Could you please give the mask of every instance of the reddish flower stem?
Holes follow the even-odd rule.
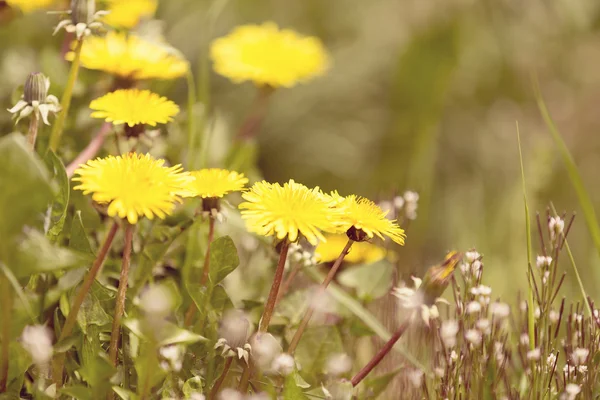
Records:
[[[267,332],[277,299],[280,287],[282,282],[284,269],[289,247],[289,243],[286,238],[281,247],[279,260],[269,295],[259,325],[259,332]]]

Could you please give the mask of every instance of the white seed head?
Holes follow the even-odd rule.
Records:
[[[273,362],[272,369],[282,375],[286,376],[290,374],[294,371],[295,365],[295,361],[293,357],[289,354],[283,353],[276,357]]]
[[[470,264],[481,258],[481,255],[476,251],[469,251],[465,253],[465,260]]]
[[[465,335],[465,339],[472,344],[477,346],[481,343],[482,339],[482,335],[481,334],[478,330],[474,329],[470,329],[466,331]]]
[[[43,325],[35,325],[31,326],[26,326],[23,331],[21,337],[21,344],[26,351],[30,354],[34,363],[38,365],[46,365],[51,360],[53,352],[52,339],[52,331],[47,327]]]
[[[545,269],[549,267],[551,265],[552,261],[552,257],[548,256],[537,256],[536,261],[536,266],[541,269]]]
[[[492,292],[492,291],[491,287],[484,285],[480,285],[476,287],[475,287],[470,290],[473,295],[478,296],[490,296]]]
[[[510,307],[508,304],[499,302],[495,302],[490,305],[490,311],[494,319],[503,319],[508,317],[510,313]]]
[[[566,384],[565,391],[569,397],[570,398],[574,398],[581,392],[581,388],[579,385],[572,383]]]
[[[467,304],[466,310],[467,314],[471,314],[480,312],[482,308],[481,304],[480,303],[475,301],[471,301],[471,302]]]
[[[456,346],[456,336],[459,330],[459,325],[457,321],[453,320],[446,320],[441,323],[440,334],[441,338],[445,346],[449,348]]]
[[[339,376],[349,372],[352,367],[352,360],[347,354],[343,353],[338,353],[340,354],[335,354],[329,357],[326,363],[325,368],[326,372],[330,375]]]
[[[489,334],[491,331],[491,323],[488,319],[482,318],[477,321],[475,325],[478,330],[485,335]]]
[[[526,355],[527,360],[533,361],[537,361],[539,360],[541,355],[541,351],[539,348],[535,348],[535,349],[528,351]]]
[[[584,375],[587,373],[588,369],[589,368],[585,365],[581,365],[577,367],[577,369],[579,374]]]
[[[571,358],[574,364],[577,365],[585,364],[588,356],[589,354],[589,349],[585,348],[577,348],[571,353]]]

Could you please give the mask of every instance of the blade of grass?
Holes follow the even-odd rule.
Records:
[[[357,317],[386,343],[392,336],[382,324],[365,308],[361,304],[348,294],[336,284],[333,282],[329,284],[327,291],[337,301],[344,306]],[[428,374],[428,371],[424,365],[411,355],[401,345],[397,343],[394,348],[413,365]],[[313,268],[305,268],[304,271],[310,278],[319,283],[323,282],[325,275],[321,273]]]
[[[578,270],[577,266],[566,237],[564,239],[564,243],[576,277],[581,293],[583,297],[583,302],[586,306],[586,308],[590,317],[593,316],[591,308],[588,301],[588,296],[585,290],[580,276]],[[553,203],[551,203],[551,208],[554,214],[557,215],[556,209]]]
[[[583,212],[586,223],[596,249],[600,256],[600,228],[590,195],[586,190],[581,176],[573,158],[557,127],[551,117],[541,93],[537,77],[532,77],[534,93],[538,107],[543,118],[561,154],[563,162],[567,170],[571,182],[576,192],[580,206]]]
[[[517,120],[516,125],[519,153],[523,198],[526,223],[527,259],[528,269],[527,278],[528,276],[528,332],[530,348],[532,351],[535,347],[535,329],[534,325],[535,321],[534,310],[533,286],[531,270],[532,251],[531,230],[530,216],[527,199],[525,177],[519,126]]]

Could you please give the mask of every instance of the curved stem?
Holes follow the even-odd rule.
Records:
[[[351,238],[350,238],[322,283],[319,287],[317,297],[324,293],[327,287],[331,282],[335,276],[345,257],[348,253],[354,242]],[[315,310],[315,306],[314,302],[311,302],[308,309],[295,334],[290,343],[288,350],[289,355],[293,355],[300,340]]]
[[[58,342],[68,337],[72,332],[75,326],[79,310],[86,296],[89,292],[94,281],[107,256],[119,226],[116,220],[112,225],[105,240],[83,282],[77,293],[65,322],[58,340]],[[63,367],[66,354],[62,352],[55,357],[53,368],[53,373],[54,381],[59,388],[62,384]]]
[[[77,79],[80,63],[81,51],[83,43],[83,39],[78,39],[74,53],[75,55],[72,63],[64,93],[61,99],[61,109],[53,126],[49,141],[49,148],[56,153],[61,139],[64,126],[69,111],[73,90]]]
[[[285,264],[289,247],[289,243],[286,239],[282,245],[279,260],[269,295],[259,325],[259,332],[267,332],[268,327],[274,310],[283,276]]]
[[[32,113],[27,137],[27,141],[32,151],[36,150],[35,149],[35,145],[39,128],[39,118],[37,112],[33,112],[35,113]]]
[[[303,266],[302,262],[298,262],[293,268],[288,275],[283,283],[281,288],[278,294],[277,300],[275,306],[278,304],[288,291],[294,279],[300,271],[301,270]]]
[[[218,394],[219,390],[227,375],[231,366],[233,359],[233,357],[229,357],[226,361],[224,368],[221,374],[217,380],[214,384],[208,397],[209,400],[214,400]]]
[[[109,347],[109,358],[112,364],[116,367],[117,363],[118,344],[120,333],[120,328],[121,322],[124,312],[129,273],[132,245],[134,227],[135,226],[126,222],[125,239],[125,245],[123,253],[122,264],[117,296],[111,336]]]
[[[402,324],[377,354],[354,376],[351,381],[354,388],[376,367],[391,350],[406,330],[409,325],[410,318],[402,323]]]
[[[111,123],[105,122],[96,134],[89,143],[66,168],[67,175],[70,179],[73,175],[75,170],[82,164],[84,164],[95,157],[101,149],[105,139],[111,131],[112,125]]]
[[[209,216],[209,228],[207,246],[207,250],[206,250],[203,268],[203,274],[201,280],[201,285],[205,285],[208,281],[210,269],[210,250],[212,242],[214,238],[215,219],[211,216]],[[194,302],[192,302],[189,307],[186,313],[184,321],[184,326],[188,326],[190,325],[195,314],[197,309]]]
[[[0,354],[0,393],[5,391],[8,383],[9,361],[10,330],[11,328],[12,300],[10,283],[7,277],[0,276],[0,309],[3,317]]]

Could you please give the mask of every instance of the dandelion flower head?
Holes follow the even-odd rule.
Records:
[[[344,262],[353,263],[358,263],[371,264],[386,258],[386,249],[368,242],[355,242],[351,248],[349,253],[344,257]],[[330,234],[326,236],[327,242],[319,242],[315,250],[315,255],[318,262],[326,263],[335,261],[338,258],[348,241],[347,235],[343,234]]]
[[[115,125],[126,124],[131,127],[140,124],[146,124],[155,127],[158,123],[163,124],[173,121],[173,117],[179,113],[179,107],[173,102],[147,90],[129,89],[122,89],[107,94],[97,99],[93,100],[90,104],[90,108],[95,110],[91,115],[91,117],[104,119],[108,122],[112,122]]]
[[[136,26],[140,21],[140,20],[152,17],[155,13],[157,8],[158,2],[157,0],[106,0],[108,12],[110,13],[103,18],[103,22],[111,26],[130,29]]]
[[[220,198],[231,192],[237,191],[241,191],[248,180],[243,174],[233,171],[222,169],[213,168],[209,169],[205,169],[189,172],[196,179],[190,182],[189,189],[193,197],[210,198]]]
[[[237,83],[252,81],[258,85],[267,85],[273,87],[290,87],[325,73],[329,65],[328,54],[319,38],[302,36],[292,30],[282,29],[272,22],[268,22],[261,25],[246,25],[235,28],[229,35],[217,39],[211,44],[210,55],[214,63],[214,68],[217,73],[226,77]]]
[[[82,66],[89,69],[104,71],[118,76],[124,79],[136,80],[151,79],[174,79],[185,75],[188,70],[188,62],[167,46],[159,43],[150,42],[132,34],[128,35],[111,31],[103,37],[97,36],[92,36],[86,39],[82,47],[80,59]],[[68,52],[66,58],[71,61],[74,59],[74,52]]]
[[[335,222],[338,211],[332,207],[323,195],[319,188],[310,188],[291,180],[283,185],[263,181],[255,183],[250,189],[241,195],[247,201],[239,205],[242,217],[245,221],[249,231],[265,236],[275,235],[280,240],[287,237],[289,241],[294,242],[302,235],[312,244],[316,245],[319,240],[326,241],[321,231],[334,232],[338,231]]]
[[[9,6],[20,9],[22,12],[27,13],[33,12],[41,9],[45,9],[50,7],[56,0],[6,0],[6,2]]]
[[[345,231],[352,228],[364,232],[369,239],[377,236],[383,240],[386,236],[400,245],[404,245],[405,237],[404,230],[398,226],[396,222],[391,220],[386,217],[387,212],[385,212],[371,200],[353,195],[349,195],[344,201],[338,203],[338,207],[343,210],[342,217],[340,221],[341,226]]]
[[[91,194],[94,201],[108,206],[108,215],[112,217],[126,218],[132,224],[136,224],[140,216],[152,219],[156,216],[163,219],[173,211],[176,203],[181,202],[181,198],[186,191],[187,186],[193,178],[188,173],[182,172],[182,168],[179,164],[172,167],[164,166],[165,160],[153,158],[149,155],[130,153],[122,156],[110,156],[89,161],[85,165],[81,165],[75,172],[77,176],[72,180],[80,183],[73,189],[83,191],[84,195]]]

